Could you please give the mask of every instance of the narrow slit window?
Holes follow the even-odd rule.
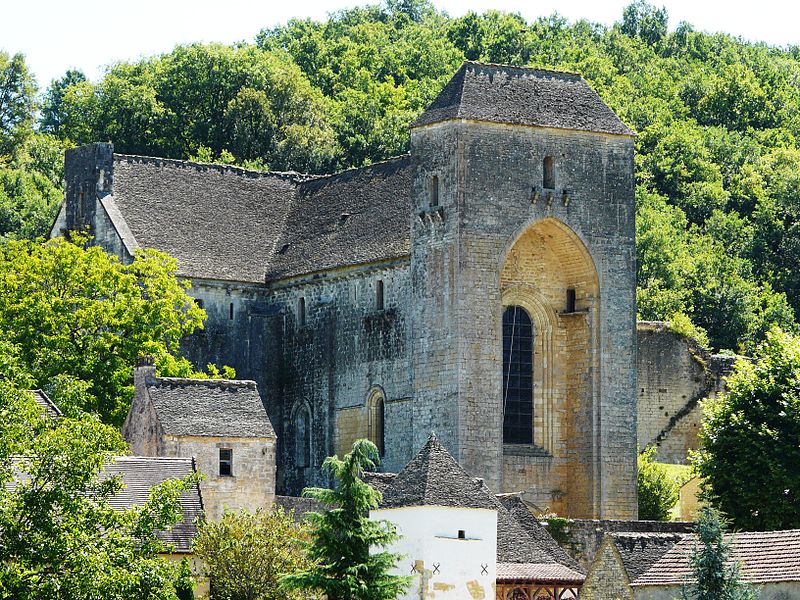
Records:
[[[574,313],[576,310],[576,291],[573,287],[566,290],[566,313]]]
[[[555,173],[554,158],[551,156],[546,156],[543,161],[543,188],[548,189],[555,189]]]
[[[376,306],[377,310],[384,310],[384,283],[381,279],[376,282]]]
[[[222,477],[229,477],[233,475],[232,470],[232,449],[228,448],[219,448],[219,475]]]
[[[434,175],[431,180],[431,194],[430,207],[437,207],[439,204],[439,180],[438,176]]]
[[[229,320],[233,320],[234,316],[234,304],[232,301],[229,305]]]
[[[298,322],[301,327],[306,325],[306,303],[304,297],[300,297],[298,301]]]
[[[84,213],[84,192],[80,191],[78,195],[77,210],[77,217],[82,220]]]
[[[309,411],[305,406],[301,406],[296,412],[295,423],[295,462],[297,467],[305,467],[309,466],[311,457],[311,419]]]

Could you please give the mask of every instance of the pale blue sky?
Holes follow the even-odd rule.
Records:
[[[240,40],[252,40],[260,29],[282,23],[292,17],[323,19],[328,12],[369,2],[353,0],[295,0],[291,1],[209,0],[0,0],[0,49],[10,52],[23,52],[42,87],[69,68],[80,68],[91,78],[98,78],[106,64],[167,51],[178,43],[219,41],[228,43]],[[653,4],[667,6],[672,29],[682,20],[690,22],[699,30],[726,32],[752,40],[764,41],[775,45],[800,44],[800,2],[789,0],[731,1],[707,0],[654,0]],[[435,5],[456,17],[472,9],[478,12],[491,8],[519,12],[528,19],[549,15],[556,11],[571,20],[582,18],[608,24],[620,19],[623,7],[631,0],[434,0]]]

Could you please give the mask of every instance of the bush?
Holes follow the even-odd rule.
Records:
[[[678,487],[666,468],[653,460],[656,450],[654,446],[648,446],[640,455],[638,461],[638,498],[639,518],[645,520],[652,520],[665,521],[669,519],[671,510],[678,500]]]

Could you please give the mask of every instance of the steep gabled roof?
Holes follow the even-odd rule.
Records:
[[[40,388],[36,390],[31,390],[35,400],[48,417],[56,418],[60,417],[62,414],[58,408]]]
[[[410,250],[411,186],[412,171],[410,157],[406,155],[365,167],[346,171],[333,175],[311,179],[300,184],[298,196],[293,202],[267,272],[267,278],[271,280],[349,265],[356,265],[408,256]]]
[[[755,584],[783,582],[800,582],[800,529],[778,531],[737,533],[725,536],[730,543],[730,561],[740,563],[742,579],[747,582]],[[695,534],[685,536],[640,576],[631,582],[631,586],[675,586],[684,584],[691,576],[690,558],[699,542]]]
[[[134,247],[153,248],[167,252],[177,259],[180,276],[259,283],[264,283],[266,269],[296,193],[299,174],[263,173],[220,165],[210,165],[183,161],[114,154],[113,198],[103,203],[121,237]],[[126,231],[118,231],[123,223],[128,227]]]
[[[275,433],[262,402],[254,381],[241,380],[190,379],[176,378],[148,377],[147,382],[147,391],[165,435],[192,436],[263,437],[275,438]]]
[[[586,131],[630,136],[634,134],[604,102],[580,75],[557,71],[521,67],[465,62],[436,99],[411,127],[417,127],[454,119],[464,119],[500,123]]]
[[[417,506],[433,506],[470,508],[496,510],[496,504],[481,483],[475,481],[454,459],[433,433],[420,452],[400,471],[384,492],[380,508],[395,508]]]
[[[111,498],[109,502],[115,509],[124,510],[143,505],[148,501],[151,488],[169,479],[182,479],[196,472],[192,458],[177,458],[124,456],[117,458],[105,466],[103,472],[105,476],[121,476],[124,486],[120,492]],[[200,488],[195,484],[191,489],[181,494],[180,500],[182,520],[169,531],[158,533],[159,538],[171,545],[179,552],[190,552],[192,541],[197,534],[196,519],[201,518],[203,514],[203,506]]]

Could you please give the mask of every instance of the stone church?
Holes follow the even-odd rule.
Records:
[[[96,243],[128,262],[139,248],[154,247],[177,258],[180,276],[192,279],[191,294],[208,313],[206,328],[185,341],[187,355],[198,364],[233,365],[239,377],[255,380],[277,436],[277,493],[296,494],[307,484],[326,484],[320,467],[326,455],[345,452],[356,438],[370,437],[381,449],[385,471],[399,471],[434,432],[461,465],[497,491],[522,492],[531,504],[575,517],[631,519],[636,517],[637,394],[636,381],[634,135],[579,75],[553,71],[465,62],[427,110],[412,124],[409,155],[326,176],[255,172],[228,166],[116,154],[110,142],[69,150],[66,159],[67,197],[51,234],[89,227]]]

